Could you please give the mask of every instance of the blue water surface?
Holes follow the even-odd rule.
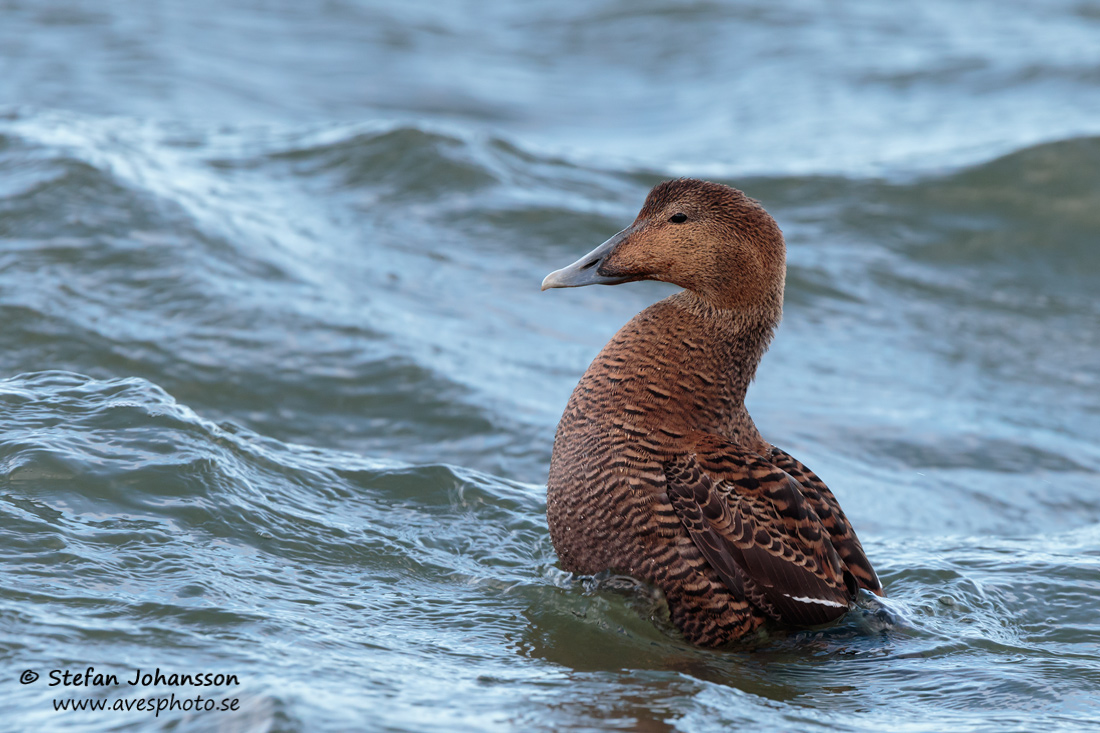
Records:
[[[1100,3],[1092,2],[741,2],[441,3],[14,0],[0,5],[0,730],[378,731],[1078,731],[1100,726]],[[598,349],[632,314],[676,289],[653,283],[539,293],[540,280],[630,222],[653,183],[685,174],[741,187],[777,217],[789,244],[785,319],[748,398],[763,435],[809,464],[834,488],[890,593],[883,607],[868,598],[832,628],[766,635],[729,650],[697,650],[679,639],[658,596],[617,578],[576,578],[559,570],[545,523],[545,481],[555,426],[571,390]],[[236,675],[219,685],[126,683],[158,668],[163,675]],[[92,684],[50,684],[54,670]]]

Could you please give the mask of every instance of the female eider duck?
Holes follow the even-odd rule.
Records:
[[[852,528],[828,487],[798,460],[763,439],[744,406],[745,393],[781,317],[785,274],[785,244],[777,223],[758,203],[734,188],[701,180],[679,179],[656,185],[633,223],[576,262],[545,277],[542,289],[659,279],[685,289],[645,309],[619,331],[588,368],[568,402],[556,434],[548,482],[547,511],[551,537],[565,570],[583,574],[621,572],[658,586],[665,595],[674,623],[693,644],[711,647],[736,640],[770,620],[804,627],[831,622],[846,613],[860,587],[884,596],[883,589]]]

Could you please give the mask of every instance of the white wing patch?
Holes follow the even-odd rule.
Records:
[[[842,608],[846,608],[848,604],[841,603],[829,600],[807,597],[797,597],[784,593],[783,595],[795,601],[805,603],[813,603],[833,607]]]

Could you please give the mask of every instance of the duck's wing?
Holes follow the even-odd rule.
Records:
[[[743,450],[723,440],[708,438],[696,444],[693,452],[678,456],[664,464],[668,499],[695,545],[727,586],[772,617],[795,625],[813,625],[830,622],[846,612],[856,591],[855,580],[846,571],[820,519],[791,476],[759,455]]]
[[[768,460],[793,477],[799,483],[803,495],[815,511],[829,535],[833,545],[845,566],[853,575],[860,586],[882,597],[886,594],[852,527],[831,491],[820,478],[800,462],[778,448],[773,448]]]

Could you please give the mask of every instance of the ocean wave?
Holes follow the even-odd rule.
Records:
[[[0,453],[0,472],[9,487],[19,487],[27,497],[46,496],[74,520],[80,515],[122,515],[128,522],[140,519],[156,523],[162,531],[208,534],[264,552],[277,547],[276,553],[309,562],[336,563],[384,561],[398,550],[424,564],[440,552],[470,559],[506,556],[509,545],[525,556],[507,564],[525,565],[546,530],[530,518],[541,514],[538,490],[461,468],[438,465],[414,466],[284,443],[231,424],[219,425],[201,417],[155,385],[138,378],[103,380],[57,371],[23,374],[0,382],[0,401],[5,409],[9,437]],[[461,550],[448,544],[448,522],[484,524],[476,552],[463,529]],[[459,570],[443,563],[445,573]]]

